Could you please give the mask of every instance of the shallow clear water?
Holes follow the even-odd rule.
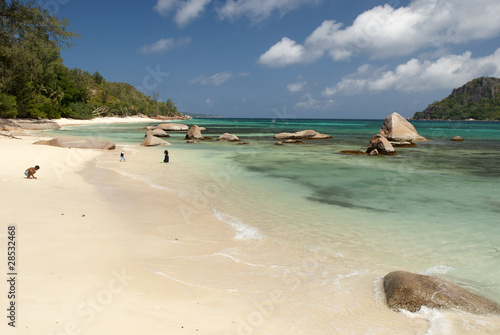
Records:
[[[126,172],[155,186],[174,190],[194,209],[208,208],[219,219],[235,227],[235,238],[252,240],[264,237],[271,240],[309,250],[318,250],[334,259],[340,257],[361,262],[366,273],[377,273],[378,268],[442,275],[478,293],[500,302],[500,122],[413,122],[419,134],[431,140],[413,148],[396,148],[397,156],[376,157],[341,155],[340,150],[365,150],[371,137],[379,131],[383,120],[280,120],[258,119],[200,119],[181,122],[189,125],[196,124],[208,128],[203,134],[215,140],[187,145],[184,140],[185,133],[172,133],[168,140],[173,146],[158,148],[140,148],[140,163]],[[137,124],[67,127],[57,134],[101,137],[131,146],[141,143],[144,133]],[[274,145],[273,135],[280,132],[293,132],[310,128],[330,135],[333,139],[280,146]],[[216,137],[226,132],[235,134],[250,145],[216,142]],[[171,162],[167,172],[160,162],[164,148],[169,149]],[[176,170],[190,175],[189,180],[172,178]],[[450,142],[453,136],[461,136],[465,142]],[[184,211],[187,221],[192,213]]]

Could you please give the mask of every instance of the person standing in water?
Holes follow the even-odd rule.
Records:
[[[123,148],[120,155],[120,162],[126,161],[125,160],[125,154]]]

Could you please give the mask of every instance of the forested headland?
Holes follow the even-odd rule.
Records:
[[[413,117],[414,120],[500,120],[500,79],[492,77],[481,77],[473,80],[458,88],[454,89],[450,95],[441,101],[437,101],[429,105],[424,111],[415,113]]]
[[[79,36],[68,29],[69,25],[68,20],[54,16],[51,12],[36,5],[35,1],[0,0],[0,118],[42,118],[57,119],[62,117],[85,119],[101,116],[125,116],[136,115],[157,116],[181,116],[174,102],[170,98],[165,102],[157,101],[154,93],[152,98],[140,92],[131,85],[125,83],[109,82],[98,72],[91,73],[77,68],[69,69],[63,63],[60,52],[64,48],[70,48]]]

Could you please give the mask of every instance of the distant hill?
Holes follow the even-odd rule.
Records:
[[[500,79],[492,77],[480,77],[469,82],[459,88],[454,89],[448,97],[440,101],[437,101],[429,105],[424,111],[415,113],[412,120],[466,120],[470,119],[479,120],[500,120]]]

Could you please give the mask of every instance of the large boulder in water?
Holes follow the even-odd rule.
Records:
[[[454,284],[438,277],[417,274],[401,271],[396,271],[385,275],[383,284],[388,307],[394,310],[404,309],[413,312],[417,312],[423,306],[440,309],[456,309],[471,313],[481,314],[500,313],[500,306],[492,301],[469,292]]]
[[[150,130],[147,132],[151,132],[152,135],[158,137],[171,137],[165,131],[165,130],[158,128],[154,128],[156,129]]]
[[[419,135],[413,125],[400,115],[397,113],[393,113],[385,119],[379,133],[390,141],[399,142],[421,142],[428,141],[427,139]]]
[[[145,138],[141,144],[143,146],[150,146],[167,145],[171,145],[169,142],[165,141],[164,140],[153,135],[152,131],[148,131],[145,137]]]
[[[324,134],[319,133],[313,130],[304,130],[293,133],[280,133],[274,136],[274,139],[280,139],[284,140],[289,139],[306,139],[310,140],[317,139],[328,139],[332,138],[331,136]]]
[[[240,141],[240,140],[236,135],[228,133],[224,133],[216,140],[221,141],[226,141],[233,142]]]
[[[193,125],[188,131],[188,132],[185,137],[186,140],[203,140],[204,138],[202,134],[201,133],[201,129],[199,126],[195,125]]]
[[[115,143],[110,141],[101,141],[92,139],[82,138],[69,138],[61,137],[59,138],[55,138],[48,140],[41,140],[33,143],[35,144],[55,146],[59,147],[70,148],[94,149],[98,149],[115,150]]]
[[[188,126],[183,124],[169,123],[164,123],[157,125],[156,129],[157,127],[166,131],[186,131],[190,128]]]
[[[372,151],[377,150],[379,154],[389,155],[395,155],[397,154],[394,149],[393,145],[383,136],[379,134],[372,136],[367,149],[365,153],[370,154]]]

